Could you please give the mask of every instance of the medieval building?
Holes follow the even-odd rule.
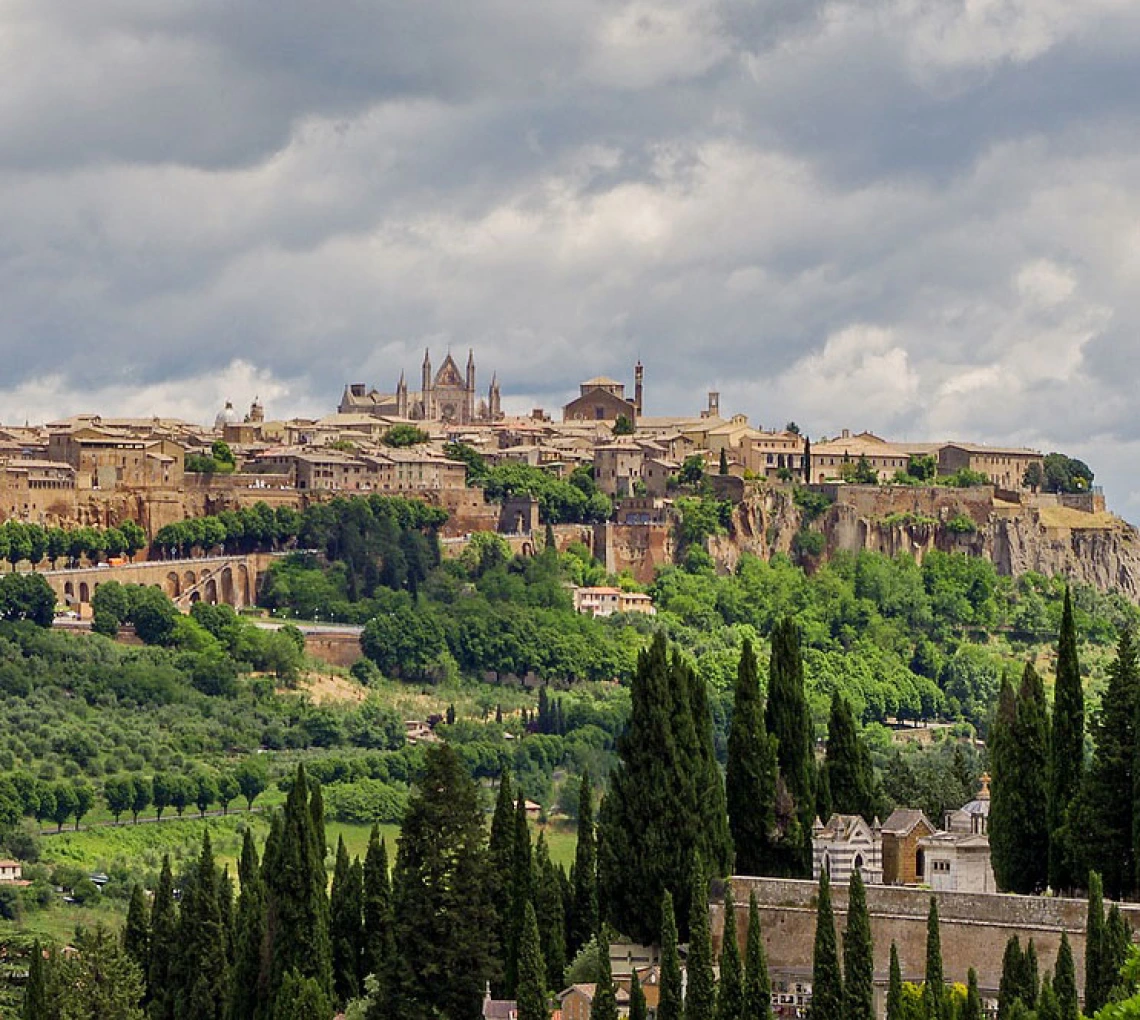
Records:
[[[486,400],[476,400],[476,368],[473,352],[469,351],[465,372],[461,372],[449,351],[437,371],[433,373],[430,350],[426,350],[421,369],[421,387],[418,392],[409,390],[402,372],[394,393],[386,394],[357,383],[347,384],[338,409],[340,414],[369,414],[378,417],[406,419],[416,421],[438,421],[462,425],[500,420],[503,416],[501,408],[501,395],[496,373],[492,378]]]

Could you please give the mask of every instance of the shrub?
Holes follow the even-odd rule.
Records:
[[[977,525],[970,516],[960,513],[946,523],[947,530],[955,534],[971,534],[977,532]]]

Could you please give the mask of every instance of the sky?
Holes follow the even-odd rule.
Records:
[[[325,0],[0,0],[0,422],[40,421],[80,412],[174,415],[208,423],[227,398],[241,408],[260,395],[270,418],[331,412],[349,380],[392,390],[402,369],[416,388],[423,351],[476,354],[482,390],[497,370],[507,411],[558,410],[582,379],[604,373],[631,383],[633,362],[645,363],[647,414],[696,413],[715,388],[723,409],[770,428],[794,420],[814,438],[846,427],[900,439],[958,439],[1061,450],[1089,461],[1117,511],[1140,520],[1140,483],[1132,469],[1140,449],[1140,96],[1140,4],[1120,0]]]

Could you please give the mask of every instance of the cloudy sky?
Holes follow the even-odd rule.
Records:
[[[892,437],[964,438],[1065,450],[1090,460],[1116,509],[1140,519],[1140,407],[1135,399],[1140,370],[1140,6],[1130,0],[382,0],[0,0],[0,421],[39,420],[87,410],[211,419],[222,400],[262,397],[271,416],[330,411],[349,379],[391,388],[402,368],[415,380],[423,350],[476,350],[482,387],[497,368],[509,410],[560,406],[582,378],[603,372],[629,381],[637,357],[646,364],[647,414],[693,412],[718,388],[723,406],[768,427],[793,419],[813,435],[865,427]]]

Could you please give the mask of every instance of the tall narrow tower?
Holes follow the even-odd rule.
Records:
[[[430,355],[430,350],[426,347],[422,368],[422,377],[421,394],[423,419],[430,420],[434,417],[432,403],[432,377]]]
[[[499,420],[502,416],[501,407],[501,397],[499,385],[497,379],[497,373],[494,373],[489,389],[488,400],[488,411],[490,419],[493,421]]]
[[[639,359],[635,367],[635,389],[634,404],[636,416],[640,418],[643,414],[643,391],[644,371],[643,366]]]
[[[465,406],[464,423],[469,423],[475,420],[476,369],[473,354],[473,349],[469,349],[469,355],[466,368],[465,393]]]
[[[407,386],[404,373],[401,371],[396,393],[397,401],[397,415],[402,418],[407,418],[409,409],[408,404],[408,395]]]

